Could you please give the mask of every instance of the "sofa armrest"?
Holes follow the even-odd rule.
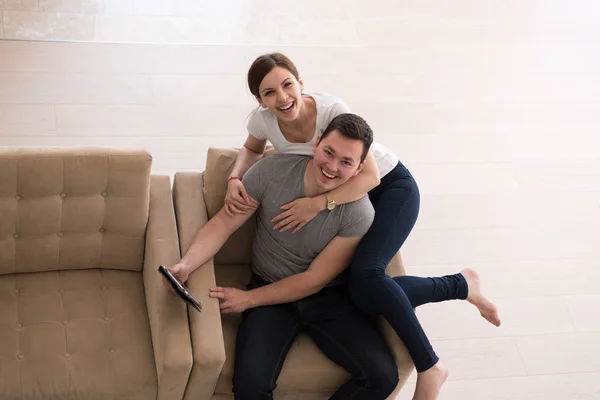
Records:
[[[399,383],[396,389],[388,399],[394,399],[414,369],[414,365],[412,360],[402,341],[392,327],[383,317],[379,317],[379,322],[382,333],[386,342],[391,350],[398,367],[399,377]],[[386,270],[387,275],[392,277],[401,276],[406,274],[400,252],[398,252],[391,260]]]
[[[147,227],[143,278],[158,380],[157,400],[178,400],[183,399],[192,365],[192,351],[186,304],[166,288],[158,271],[158,266],[162,264],[168,266],[175,264],[180,258],[179,246],[171,193],[170,178],[166,176],[156,176],[151,176],[149,221]]]
[[[187,285],[196,298],[203,304],[202,313],[190,312],[190,325],[193,354],[193,366],[185,396],[188,400],[207,400],[212,397],[225,360],[225,351],[219,301],[208,297],[210,287],[216,286],[215,269],[212,259],[191,274],[188,280]],[[187,251],[200,228],[206,224],[208,220],[206,206],[203,194],[203,173],[180,172],[175,174],[173,192],[176,217],[182,255]]]

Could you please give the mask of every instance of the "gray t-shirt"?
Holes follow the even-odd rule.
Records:
[[[367,196],[357,201],[341,205],[331,211],[327,210],[322,211],[299,231],[293,234],[289,231],[281,232],[274,230],[271,220],[282,211],[280,206],[304,196],[304,177],[306,166],[312,158],[307,156],[282,154],[269,156],[253,165],[243,177],[243,182],[249,195],[260,203],[257,213],[257,226],[253,246],[253,271],[265,281],[274,282],[294,274],[304,272],[318,255],[335,236],[355,237],[364,235],[371,226],[374,216],[374,209]]]

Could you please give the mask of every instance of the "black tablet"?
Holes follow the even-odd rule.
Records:
[[[164,276],[171,286],[181,299],[193,307],[200,312],[202,309],[201,303],[196,300],[186,287],[175,278],[166,267],[160,265],[158,269],[160,273]]]

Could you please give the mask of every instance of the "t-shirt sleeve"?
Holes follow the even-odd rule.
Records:
[[[365,197],[355,202],[346,204],[347,209],[344,216],[338,236],[345,237],[356,237],[365,235],[373,223],[375,213],[373,207],[368,198]]]
[[[336,100],[335,104],[331,107],[330,114],[330,120],[339,115],[345,113],[349,113],[351,112],[349,107],[340,99],[336,99]]]
[[[247,170],[242,179],[245,189],[252,198],[260,203],[262,202],[263,197],[265,189],[265,179],[261,179],[262,172],[260,171],[264,170],[264,165],[266,160],[259,160]]]
[[[250,117],[247,126],[248,133],[259,140],[263,140],[268,139],[266,131],[266,126],[262,115],[260,109],[256,109]]]

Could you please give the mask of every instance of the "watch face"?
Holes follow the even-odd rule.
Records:
[[[333,202],[329,202],[327,205],[328,210],[332,210],[336,207],[336,203],[332,201]]]

